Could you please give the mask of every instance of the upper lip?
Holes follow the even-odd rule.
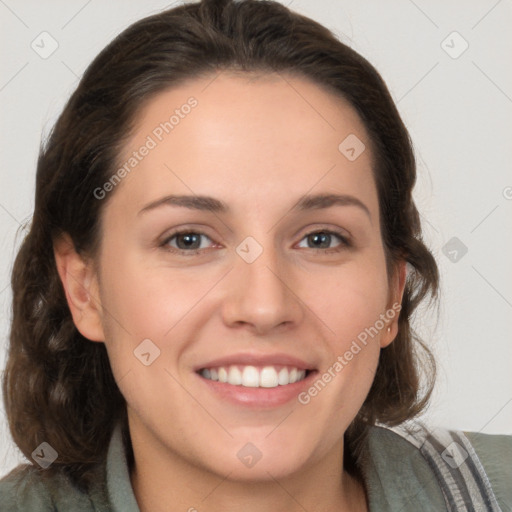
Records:
[[[195,367],[195,372],[205,368],[226,367],[231,365],[254,366],[285,366],[297,368],[299,370],[313,370],[314,366],[301,359],[291,355],[282,353],[268,354],[243,353],[233,354],[212,360]]]

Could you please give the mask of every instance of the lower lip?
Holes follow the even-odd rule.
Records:
[[[300,393],[310,386],[311,382],[314,378],[316,371],[311,371],[304,379],[296,383],[269,388],[253,387],[246,387],[239,385],[232,385],[207,379],[198,374],[198,378],[215,394],[223,399],[240,406],[246,406],[256,408],[271,408],[281,406],[297,398]]]

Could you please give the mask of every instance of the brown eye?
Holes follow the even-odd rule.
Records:
[[[307,245],[298,245],[302,247],[321,250],[340,250],[344,247],[350,246],[350,244],[346,237],[336,232],[325,230],[308,233],[302,240],[305,240]],[[335,246],[331,245],[335,242]]]
[[[208,241],[211,242],[211,240],[206,234],[190,231],[183,231],[174,233],[167,237],[162,244],[162,247],[170,251],[193,254],[198,252],[202,249],[208,248]]]
[[[311,248],[329,248],[332,240],[332,235],[325,232],[319,232],[317,233],[311,234],[307,236],[308,243]]]
[[[182,249],[198,249],[201,244],[201,236],[196,233],[183,233],[185,234],[180,234],[174,237],[176,241],[177,248]]]

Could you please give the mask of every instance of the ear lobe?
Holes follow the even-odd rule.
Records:
[[[407,261],[401,260],[396,266],[391,288],[390,293],[390,300],[387,306],[387,311],[394,311],[395,313],[393,317],[386,326],[380,342],[381,348],[387,347],[396,337],[398,333],[398,320],[401,308],[402,299],[404,293],[407,275]]]
[[[56,240],[53,245],[56,264],[60,279],[63,286],[67,301],[75,326],[83,336],[92,341],[104,341],[104,333],[102,325],[102,310],[99,298],[97,278],[92,262],[84,260],[76,251],[73,242],[66,232]]]

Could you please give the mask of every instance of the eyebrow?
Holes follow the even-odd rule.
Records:
[[[291,210],[301,210],[299,211],[314,209],[322,209],[334,206],[356,206],[365,212],[371,220],[371,214],[369,208],[359,199],[353,196],[345,194],[317,194],[315,195],[307,195],[302,197]]]
[[[163,206],[171,206],[182,207],[194,210],[206,211],[216,213],[230,213],[230,208],[226,203],[213,197],[192,195],[168,195],[150,203],[140,210],[138,214],[139,215]],[[315,194],[302,196],[297,203],[292,207],[291,211],[301,211],[317,209],[323,209],[335,206],[356,206],[365,212],[371,220],[371,214],[368,208],[364,203],[354,196],[343,194]]]
[[[184,195],[170,195],[161,198],[148,204],[137,213],[139,215],[155,209],[165,205],[170,206],[182,207],[195,210],[208,211],[218,213],[225,213],[229,212],[229,207],[223,202],[210,196]]]

